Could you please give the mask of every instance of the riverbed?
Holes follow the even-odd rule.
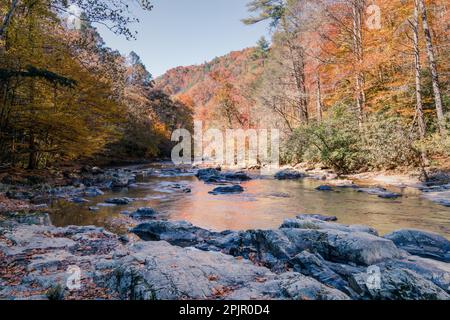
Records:
[[[354,188],[336,188],[330,192],[317,191],[316,188],[325,182],[307,178],[293,181],[289,180],[280,181],[272,178],[253,175],[251,181],[241,182],[246,192],[239,194],[213,195],[208,193],[216,186],[198,180],[194,175],[194,171],[180,174],[167,174],[162,167],[157,167],[149,174],[138,175],[136,183],[129,187],[113,191],[107,191],[104,195],[89,199],[87,203],[78,204],[63,200],[53,201],[51,219],[53,224],[57,226],[79,225],[78,226],[92,225],[110,228],[110,221],[136,209],[142,207],[149,207],[159,212],[164,219],[177,221],[182,220],[188,221],[197,226],[216,231],[230,230],[271,229],[279,227],[284,220],[300,214],[323,214],[336,216],[339,222],[345,224],[361,224],[371,226],[383,234],[404,228],[412,228],[434,232],[450,238],[450,209],[423,198],[420,191],[414,188],[395,188],[390,190],[403,195],[396,199],[383,199],[376,196],[360,192]],[[101,207],[97,205],[112,197],[126,197],[135,199],[130,205]],[[98,207],[98,211],[91,211],[90,207]]]

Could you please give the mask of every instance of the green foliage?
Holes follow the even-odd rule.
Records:
[[[290,157],[294,157],[298,161],[318,161],[333,168],[338,173],[343,174],[353,172],[363,167],[365,162],[361,146],[361,139],[358,133],[357,125],[355,126],[356,119],[348,112],[346,112],[344,107],[335,107],[331,112],[331,116],[323,123],[307,125],[297,128],[289,139],[289,147],[300,154],[291,154]]]
[[[253,54],[253,59],[257,60],[260,59],[267,59],[269,55],[270,47],[270,43],[264,38],[266,37],[261,37],[258,41],[256,46],[255,51]]]
[[[420,165],[420,149],[417,144],[419,137],[414,127],[404,119],[397,117],[389,116],[382,114],[373,114],[364,125],[364,147],[369,167],[376,169],[394,169],[398,167],[403,167],[416,166]]]
[[[243,23],[250,25],[266,20],[271,20],[271,26],[275,27],[283,16],[286,9],[286,5],[284,0],[251,0],[247,5],[248,11],[254,13],[258,13],[257,15],[249,18],[243,19]]]
[[[398,167],[413,166],[419,165],[421,148],[418,143],[417,137],[411,127],[402,118],[391,117],[381,114],[374,114],[368,119],[363,128],[359,128],[357,121],[347,107],[340,106],[331,109],[325,120],[321,123],[315,123],[297,128],[288,139],[283,150],[283,160],[290,163],[309,162],[319,162],[333,168],[338,174],[345,174],[374,169],[394,169]]]

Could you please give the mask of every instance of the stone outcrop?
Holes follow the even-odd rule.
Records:
[[[430,258],[446,262],[450,262],[450,241],[439,235],[434,233],[411,229],[405,229],[396,231],[385,236],[385,238],[394,242],[398,247],[403,249],[414,255]]]

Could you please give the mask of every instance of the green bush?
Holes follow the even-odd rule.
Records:
[[[421,148],[417,144],[419,137],[414,127],[403,119],[396,117],[388,117],[382,114],[376,115],[369,117],[363,128],[363,147],[367,156],[368,165],[372,169],[394,169],[398,167],[419,166]]]
[[[370,115],[364,124],[360,129],[357,119],[347,106],[336,106],[328,111],[326,119],[322,122],[299,127],[291,134],[282,148],[282,161],[295,164],[302,162],[322,163],[332,168],[339,174],[345,174],[374,169],[394,169],[399,167],[414,166],[420,165],[420,152],[450,152],[449,139],[432,136],[424,142],[419,141],[416,128],[407,121],[398,117],[387,116],[381,113]]]
[[[350,112],[347,112],[345,107],[340,106],[332,109],[328,118],[320,124],[312,124],[297,128],[288,140],[287,144],[283,149],[283,160],[294,160],[297,162],[307,161],[308,162],[320,162],[333,168],[337,173],[342,174],[350,173],[358,170],[365,166],[366,161],[362,152],[361,139],[356,120]]]

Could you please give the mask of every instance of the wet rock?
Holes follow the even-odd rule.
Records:
[[[224,173],[220,176],[224,179],[230,181],[247,181],[251,180],[251,177],[246,173],[242,171],[237,171],[239,172],[230,172]]]
[[[100,208],[98,207],[89,207],[89,209],[88,207],[89,211],[96,212],[100,210]]]
[[[129,185],[135,182],[136,178],[134,175],[128,173],[122,172],[118,172],[113,175],[110,185],[113,189],[125,188]]]
[[[99,203],[95,206],[100,207],[115,207],[116,205],[117,204],[107,203]]]
[[[323,185],[316,188],[317,191],[329,192],[333,191],[333,188],[331,186],[325,185]]]
[[[449,300],[450,296],[442,289],[430,281],[425,279],[413,271],[405,269],[396,269],[386,269],[379,273],[371,276],[370,273],[362,273],[354,275],[351,283],[354,289],[366,299],[387,300]],[[368,277],[374,277],[371,279]]]
[[[207,169],[199,169],[196,175],[198,179],[203,181],[207,183],[220,183],[238,181],[240,182],[244,181],[248,181],[252,178],[243,171],[233,172],[229,172],[223,173],[217,169],[209,168]]]
[[[204,181],[209,179],[212,178],[218,178],[220,175],[220,171],[216,169],[210,168],[206,168],[208,169],[199,169],[196,174],[196,177],[200,180]]]
[[[299,219],[308,219],[310,218],[329,222],[333,222],[338,220],[339,219],[335,216],[327,216],[316,214],[303,214],[296,217]]]
[[[398,247],[403,249],[412,254],[424,257],[438,260],[446,262],[450,262],[450,241],[439,235],[434,233],[411,229],[404,229],[396,231],[385,236],[385,238],[394,242]]]
[[[66,187],[62,187],[54,188],[49,190],[48,193],[51,197],[63,198],[72,197],[80,197],[83,193],[82,189],[78,188],[74,186],[64,186]]]
[[[375,195],[379,197],[379,198],[388,199],[395,199],[401,197],[402,197],[402,195],[398,193],[390,192],[387,190],[383,188],[357,188],[358,192],[360,192],[367,193],[371,195]]]
[[[285,169],[287,170],[283,170],[275,174],[275,178],[279,180],[292,180],[301,179],[306,177],[306,174],[303,173],[292,169]]]
[[[228,186],[218,187],[213,190],[210,192],[209,193],[214,195],[229,194],[236,194],[244,192],[244,188],[242,186],[238,185],[234,185],[232,186]]]
[[[191,188],[188,187],[182,184],[174,184],[170,186],[173,189],[179,190],[184,193],[190,193],[192,192]]]
[[[104,195],[104,192],[99,189],[95,187],[89,187],[84,190],[84,196],[89,197],[94,197]]]
[[[422,196],[427,199],[434,202],[446,207],[450,207],[450,184],[445,184],[447,185],[443,185],[428,187],[423,188],[420,190],[424,193],[423,194]]]
[[[130,216],[131,217],[135,219],[144,219],[155,218],[158,214],[158,212],[151,208],[139,208],[139,209],[131,213]]]
[[[88,203],[89,201],[89,200],[79,197],[73,197],[75,198],[71,198],[70,201],[74,203],[80,204],[84,203]]]
[[[120,205],[126,205],[130,204],[133,200],[133,199],[125,197],[121,197],[123,198],[112,198],[105,200],[105,203],[109,204]]]

